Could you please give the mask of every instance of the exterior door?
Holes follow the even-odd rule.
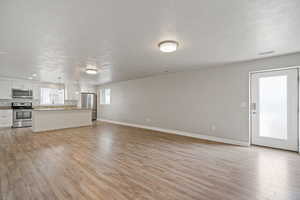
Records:
[[[251,120],[252,144],[265,146],[289,150],[298,151],[298,76],[298,69],[287,69],[283,70],[274,71],[253,73],[251,76]]]

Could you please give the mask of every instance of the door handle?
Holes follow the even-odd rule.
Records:
[[[252,103],[251,106],[252,114],[256,114],[257,113],[256,108],[257,108],[256,103]]]

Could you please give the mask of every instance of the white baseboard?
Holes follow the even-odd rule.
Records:
[[[204,135],[182,131],[169,129],[165,129],[156,127],[150,126],[141,125],[128,123],[116,121],[99,118],[101,119],[96,119],[99,121],[111,123],[121,125],[139,128],[157,131],[166,133],[173,134],[190,137],[207,140],[217,142],[228,144],[230,144],[242,146],[250,146],[250,143],[246,142],[239,141],[230,139],[222,138],[211,136]]]

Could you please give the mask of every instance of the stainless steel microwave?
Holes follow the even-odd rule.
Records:
[[[33,94],[32,90],[26,90],[16,89],[12,89],[12,97],[15,98],[31,99],[33,98]]]

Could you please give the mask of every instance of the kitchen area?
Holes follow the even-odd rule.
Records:
[[[47,83],[34,80],[15,79],[5,78],[0,78],[0,128],[19,128],[30,127],[33,132],[37,132],[84,126],[91,126],[93,121],[97,119],[97,100],[96,89],[91,85],[82,84],[75,82],[65,84],[59,83]]]

